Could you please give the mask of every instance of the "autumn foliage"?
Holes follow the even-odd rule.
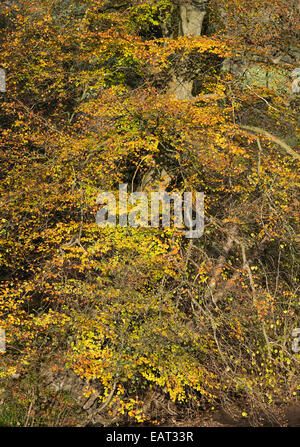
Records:
[[[291,351],[291,333],[299,324],[299,289],[297,257],[298,202],[297,193],[299,126],[299,98],[290,92],[291,74],[298,61],[282,57],[297,41],[297,2],[281,0],[268,1],[238,0],[210,1],[204,32],[201,36],[182,36],[178,30],[178,3],[167,0],[138,1],[18,0],[0,5],[0,63],[7,73],[7,93],[0,93],[1,218],[0,223],[0,327],[6,330],[7,351],[0,355],[0,425],[72,425],[161,422],[170,416],[195,415],[221,406],[231,409],[238,418],[245,413],[254,424],[262,414],[275,421],[279,405],[296,400],[299,395],[299,355]],[[205,231],[202,238],[188,241],[177,228],[99,228],[96,224],[96,197],[100,190],[117,191],[119,183],[127,183],[132,190],[139,188],[150,169],[157,174],[153,189],[162,184],[161,172],[168,172],[167,191],[203,191],[205,195]],[[171,87],[177,78],[194,84],[191,98],[179,101]],[[254,69],[266,74],[269,81],[263,85],[260,77],[248,79]],[[69,389],[59,384],[69,374],[73,382]],[[226,60],[236,65],[238,70],[224,70]]]

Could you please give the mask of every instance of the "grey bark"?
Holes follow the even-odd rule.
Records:
[[[206,13],[206,8],[208,1],[193,1],[187,2],[182,2],[179,7],[180,25],[179,34],[183,36],[201,36],[203,29],[203,23]],[[169,88],[170,92],[179,100],[187,100],[192,98],[193,81],[185,79],[184,76],[173,73]]]
[[[206,1],[191,1],[193,2],[184,3],[180,5],[179,10],[180,14],[181,30],[181,34],[185,36],[189,35],[200,36],[202,33],[203,23],[206,12]]]

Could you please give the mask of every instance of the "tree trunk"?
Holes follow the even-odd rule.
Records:
[[[181,34],[185,36],[189,35],[200,36],[202,33],[203,23],[206,12],[206,1],[194,1],[190,2],[186,2],[180,5],[179,9],[180,13],[181,30]]]
[[[203,28],[203,23],[206,13],[206,9],[207,1],[189,1],[182,2],[179,7],[180,25],[179,34],[183,36],[201,36]],[[175,96],[177,100],[187,100],[192,98],[193,80],[188,80],[184,78],[184,76],[173,73],[169,88],[170,92]]]

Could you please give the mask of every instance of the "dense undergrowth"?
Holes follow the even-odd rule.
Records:
[[[7,93],[0,93],[1,154],[0,305],[1,328],[5,330],[7,349],[0,357],[0,425],[74,425],[161,422],[162,414],[194,414],[222,406],[257,423],[257,414],[275,418],[277,406],[295,401],[299,395],[299,354],[292,352],[292,330],[299,326],[299,292],[297,257],[297,163],[299,97],[290,93],[291,76],[297,62],[274,63],[274,54],[283,53],[297,40],[296,2],[278,0],[273,2],[248,0],[223,2],[211,2],[203,36],[182,36],[178,30],[178,1],[116,1],[20,0],[3,4],[0,10],[1,49],[0,62],[7,74]],[[149,169],[158,174],[149,189],[164,185],[168,191],[201,191],[205,193],[205,229],[202,238],[188,240],[177,228],[99,228],[94,220],[97,212],[96,197],[100,190],[113,191],[123,182],[136,191]],[[189,100],[178,100],[169,88],[174,75],[194,81],[198,89]],[[246,80],[254,65],[267,74],[271,82],[264,86],[258,79]],[[224,60],[234,61],[243,70],[224,70]],[[161,173],[167,172],[167,184]]]

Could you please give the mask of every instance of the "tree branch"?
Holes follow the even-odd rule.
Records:
[[[244,125],[240,125],[240,128],[251,132],[255,134],[260,134],[265,136],[278,145],[283,149],[291,156],[295,159],[300,159],[300,155],[296,152],[288,145],[285,142],[271,134],[267,131],[261,128],[253,126]]]

